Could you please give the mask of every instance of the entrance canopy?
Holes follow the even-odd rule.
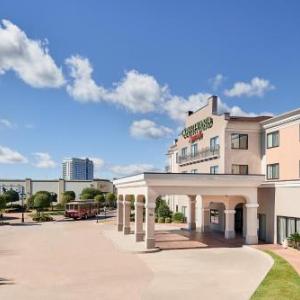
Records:
[[[264,180],[264,175],[243,175],[221,174],[201,174],[179,173],[161,173],[147,172],[139,175],[130,176],[115,180],[113,182],[117,189],[119,194],[131,194],[136,195],[141,194],[146,196],[149,193],[159,195],[223,195],[240,195],[252,198],[252,196],[256,198],[257,188]]]
[[[243,203],[247,209],[246,239],[246,243],[250,244],[257,243],[257,188],[261,185],[264,180],[264,175],[243,175],[221,174],[201,174],[179,173],[161,173],[148,172],[141,174],[127,177],[115,180],[113,182],[117,189],[118,197],[118,230],[122,231],[126,234],[130,233],[130,208],[131,202],[134,198],[136,210],[135,227],[136,240],[140,241],[143,234],[142,215],[142,210],[145,205],[146,211],[146,248],[154,247],[155,243],[154,235],[155,201],[158,196],[173,195],[186,195],[189,199],[189,215],[188,222],[191,229],[195,229],[195,209],[196,197],[199,195],[202,201],[203,217],[203,229],[208,219],[208,207],[211,202],[219,202],[225,205],[226,222],[225,235],[230,238],[234,236],[234,222],[235,206],[239,203]]]

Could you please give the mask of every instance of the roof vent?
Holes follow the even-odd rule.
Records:
[[[188,116],[192,115],[193,113],[193,111],[188,111]]]

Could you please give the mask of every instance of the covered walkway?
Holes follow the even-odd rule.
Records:
[[[188,199],[188,230],[196,230],[196,202],[201,201],[202,213],[200,230],[202,233],[202,238],[208,237],[204,234],[209,230],[210,216],[210,205],[213,203],[219,203],[224,205],[224,213],[225,217],[224,224],[224,234],[223,239],[236,241],[235,218],[237,207],[242,207],[245,212],[243,225],[242,229],[246,244],[257,244],[258,240],[257,233],[257,188],[264,180],[264,175],[238,175],[216,174],[143,173],[143,174],[123,178],[114,181],[118,194],[117,226],[119,231],[122,231],[125,235],[134,232],[136,242],[144,241],[146,249],[151,249],[156,247],[158,242],[155,233],[155,204],[156,200],[159,196],[172,195],[185,195]],[[130,225],[130,215],[132,202],[134,203],[135,209],[135,219],[134,230]],[[143,214],[145,208],[145,227],[143,223]],[[183,237],[192,240],[192,235]],[[223,241],[219,239],[220,243]]]

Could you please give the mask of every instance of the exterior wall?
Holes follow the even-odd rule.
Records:
[[[279,180],[292,180],[300,178],[299,163],[300,165],[300,120],[296,121],[289,124],[283,124],[280,126],[273,127],[266,130],[266,134],[279,130],[279,147],[269,148],[271,149],[266,149],[266,164],[270,164],[279,163]]]
[[[244,165],[248,165],[248,170],[249,174],[263,174],[261,166],[262,155],[261,140],[261,134],[262,130],[260,124],[257,122],[229,121],[225,133],[225,173],[231,174],[232,170],[232,164]],[[231,135],[232,133],[248,134],[248,149],[231,149]]]
[[[292,187],[287,185],[281,187],[277,186],[276,188],[276,192],[275,213],[276,217],[279,216],[295,217],[300,218],[300,181],[298,185],[299,186]]]
[[[265,214],[266,216],[266,242],[270,243],[274,243],[276,239],[276,232],[275,227],[276,229],[275,223],[276,225],[275,206],[275,188],[273,187],[260,187],[262,188],[258,188],[258,203],[259,205],[258,210],[258,214]]]
[[[32,181],[32,194],[33,194],[39,191],[44,191],[53,192],[57,194],[58,194],[59,191],[58,186],[58,181],[43,181],[37,180],[39,181]]]
[[[218,165],[219,169],[219,173],[224,173],[224,143],[225,145],[224,136],[225,129],[227,122],[225,119],[224,115],[218,115],[214,114],[214,104],[211,98],[206,106],[195,112],[191,115],[187,117],[185,126],[188,127],[196,123],[209,117],[213,118],[213,126],[204,131],[203,132],[203,138],[195,142],[198,144],[198,151],[199,151],[210,146],[210,139],[217,136],[219,137],[219,144],[221,145],[219,158],[196,163],[185,162],[185,165],[178,165],[178,172],[186,172],[190,173],[192,169],[197,169],[197,173],[210,173],[210,167],[213,166]],[[188,138],[185,139],[181,134],[178,139],[176,150],[177,150],[179,155],[181,155],[181,149],[187,146],[189,155],[191,152],[191,147],[192,143],[190,143]]]

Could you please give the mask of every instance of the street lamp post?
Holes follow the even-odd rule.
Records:
[[[22,213],[21,222],[24,223],[24,198],[25,194],[23,192],[19,195],[21,196],[22,204]]]

